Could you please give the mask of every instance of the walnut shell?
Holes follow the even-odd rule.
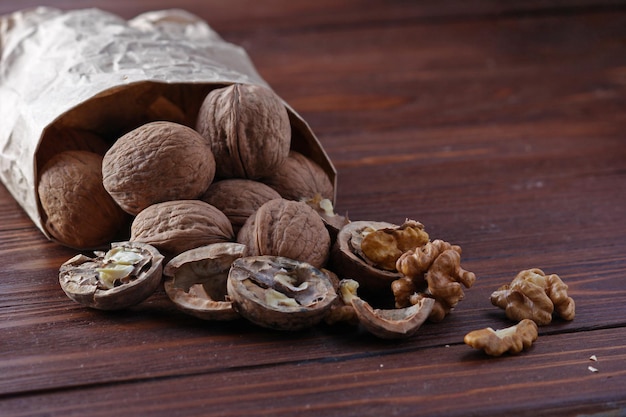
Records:
[[[214,206],[223,212],[229,219],[233,227],[234,232],[237,233],[248,218],[262,205],[270,200],[280,198],[280,195],[274,190],[268,186],[257,181],[245,179],[226,179],[213,183],[201,197],[202,200]]]
[[[96,257],[92,258],[79,254],[62,264],[59,273],[59,280],[61,287],[68,297],[77,302],[92,308],[103,310],[117,310],[126,308],[139,303],[149,297],[158,287],[161,281],[163,256],[153,247],[145,244],[128,242],[111,243],[111,249],[107,252],[95,252]]]
[[[324,318],[337,296],[330,279],[325,273],[305,262],[301,262],[288,258],[272,256],[255,256],[241,258],[234,261],[229,272],[227,283],[228,296],[232,301],[235,308],[243,317],[260,326],[281,330],[298,330],[315,325]]]
[[[131,241],[151,244],[168,256],[175,256],[190,249],[215,243],[234,241],[234,234],[231,225],[226,215],[208,203],[198,200],[180,200],[158,203],[150,206],[136,216],[131,226]]]
[[[191,128],[176,123],[159,121],[145,124],[126,134],[117,140],[104,156],[102,169],[104,187],[119,205],[128,212],[135,215],[150,205],[164,201],[193,199],[197,198],[206,190],[213,180],[215,173],[215,158],[206,140]]]
[[[334,187],[331,180],[323,169],[311,159],[296,151],[290,151],[287,159],[274,173],[262,179],[263,182],[273,188],[285,199],[296,200],[309,199],[318,196],[332,201],[334,198]]]
[[[360,284],[361,291],[368,300],[372,297],[382,299],[391,295],[391,283],[401,277],[400,273],[377,268],[362,254],[361,245],[364,234],[368,231],[399,227],[390,223],[370,221],[354,221],[344,226],[339,232],[330,254],[330,268],[343,279],[353,279]]]
[[[39,178],[38,192],[42,208],[45,215],[45,226],[50,235],[64,245],[79,249],[86,249],[100,247],[113,241],[127,221],[127,216],[103,188],[101,171],[102,157],[92,152],[74,150],[59,153],[52,157],[43,168]]]
[[[288,113],[282,101],[272,90],[260,86],[241,84],[234,84],[227,87],[212,90],[205,99],[199,111],[196,130],[209,141],[215,158],[219,163],[217,167],[217,176],[221,178],[242,178],[257,179],[271,174],[287,159],[291,141],[291,128]]]
[[[232,320],[240,317],[233,307],[231,302],[226,299],[227,292],[226,283],[231,265],[234,261],[242,256],[245,250],[245,246],[234,242],[212,244],[196,248],[182,253],[170,260],[165,267],[163,272],[168,278],[163,285],[168,296],[181,311],[204,320]]]
[[[259,208],[256,213],[249,217],[237,235],[237,241],[247,246],[247,256],[268,255],[281,256],[309,263],[318,269],[325,264],[330,250],[330,236],[320,216],[306,203],[287,200],[281,198],[268,201]]]
[[[99,155],[103,156],[109,148],[109,144],[102,138],[91,131],[60,126],[52,126],[47,128],[36,153],[37,165],[40,169],[55,155],[61,152],[72,150],[81,150],[93,152]]]

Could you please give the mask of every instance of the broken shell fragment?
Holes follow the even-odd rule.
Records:
[[[164,274],[167,278],[164,283],[165,290],[168,296],[181,311],[204,320],[232,320],[240,317],[226,297],[227,293],[226,284],[228,273],[232,263],[243,255],[245,249],[244,245],[231,242],[224,242],[207,245],[186,251],[175,257],[167,263],[164,269]]]
[[[342,280],[340,284],[340,294],[345,303],[349,304],[353,307],[361,325],[369,332],[380,338],[387,339],[392,339],[407,338],[413,336],[419,329],[429,316],[434,306],[435,300],[431,298],[423,298],[417,303],[409,307],[394,309],[375,309],[366,301],[360,298],[357,294],[358,282],[351,280]]]
[[[111,249],[106,252],[94,252],[95,258],[79,254],[62,264],[59,273],[59,281],[62,288],[68,297],[77,302],[92,308],[104,310],[117,310],[126,308],[139,303],[154,293],[161,281],[163,256],[151,245],[134,242],[120,242],[111,244]]]
[[[227,282],[228,295],[237,311],[248,320],[263,327],[281,330],[298,330],[313,326],[323,319],[336,297],[336,293],[328,275],[308,263],[277,256],[251,256],[237,259],[232,263]]]

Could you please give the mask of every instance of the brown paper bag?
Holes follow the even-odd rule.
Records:
[[[52,154],[75,146],[73,137],[61,132],[77,131],[102,137],[110,142],[133,128],[152,120],[168,120],[194,127],[196,114],[202,100],[211,89],[234,83],[246,83],[267,86],[242,48],[226,42],[201,19],[182,10],[169,10],[148,12],[128,21],[109,13],[96,9],[65,11],[42,7],[18,12],[0,18],[0,178],[10,192],[42,232],[51,239],[44,226],[37,190],[37,172]],[[324,150],[306,122],[286,103],[292,126],[292,147],[320,164],[335,183],[336,172]]]

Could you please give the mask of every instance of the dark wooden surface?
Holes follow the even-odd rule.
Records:
[[[298,415],[309,416],[474,415],[626,415],[626,2],[588,0],[507,2],[499,1],[284,1],[76,1],[0,1],[0,14],[43,3],[62,8],[99,7],[129,18],[147,10],[182,7],[202,17],[227,40],[244,47],[268,83],[309,122],[338,170],[337,209],[355,220],[403,221],[406,217],[422,221],[431,235],[463,246],[463,265],[479,277],[457,309],[441,323],[424,325],[415,337],[404,341],[385,342],[351,328],[320,326],[298,333],[271,332],[243,322],[217,324],[196,320],[173,309],[161,292],[130,311],[107,313],[89,310],[68,300],[57,283],[57,269],[74,251],[47,241],[0,184],[0,416],[79,416],[130,415],[187,416]],[[468,330],[511,325],[490,302],[489,293],[523,269],[536,267],[561,276],[577,304],[576,320],[543,326],[534,347],[519,355],[490,358],[462,343]]]

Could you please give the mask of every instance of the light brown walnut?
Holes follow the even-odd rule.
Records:
[[[330,236],[320,216],[309,206],[305,203],[280,198],[269,201],[261,206],[254,214],[250,216],[237,235],[237,241],[247,246],[246,256],[265,255],[281,256],[308,263],[317,268],[324,266],[328,258],[330,247]]]
[[[159,203],[150,206],[139,213],[135,218],[131,226],[131,241],[151,244],[167,256],[172,257],[194,248],[214,243],[234,241],[234,234],[230,222],[224,213],[207,203],[199,200],[179,200]]]
[[[565,320],[573,320],[575,316],[575,302],[567,293],[568,287],[557,274],[546,275],[541,269],[534,268],[520,271],[510,284],[503,285],[491,294],[491,303],[505,310],[505,314],[509,319],[517,321],[528,318],[540,325],[550,324],[554,313]]]
[[[135,215],[152,204],[174,200],[196,199],[209,187],[215,176],[215,158],[206,140],[191,128],[176,123],[159,121],[145,124],[124,135],[116,141],[104,156],[102,170],[104,187],[119,205],[129,213]]]
[[[291,150],[285,162],[281,165],[270,175],[264,177],[261,181],[267,184],[273,188],[284,198],[292,200],[300,200],[313,198],[318,195],[325,199],[334,200],[334,186],[327,174],[321,167],[311,159],[298,152]]]
[[[212,90],[204,100],[198,114],[196,130],[209,141],[213,154],[218,162],[216,175],[220,178],[241,178],[256,179],[272,174],[287,158],[291,142],[291,126],[286,108],[280,98],[271,89],[260,86],[241,84],[234,84],[227,87]]]
[[[214,206],[223,212],[229,219],[233,227],[234,232],[237,233],[249,217],[261,206],[268,201],[274,199],[281,198],[277,192],[268,186],[260,182],[246,179],[225,179],[223,180],[214,182],[201,197],[202,200]]]
[[[113,240],[127,223],[127,215],[114,201],[103,187],[101,170],[102,156],[91,152],[74,150],[59,153],[52,157],[43,168],[39,177],[38,192],[44,215],[45,228],[60,244],[79,249],[89,249],[105,246]]]
[[[487,354],[491,356],[499,356],[506,352],[513,354],[521,353],[522,350],[530,348],[533,343],[538,337],[538,329],[536,323],[529,319],[524,319],[516,325],[507,328],[496,330],[488,328],[472,331],[465,335],[464,342],[468,345],[476,349],[481,349]]]

